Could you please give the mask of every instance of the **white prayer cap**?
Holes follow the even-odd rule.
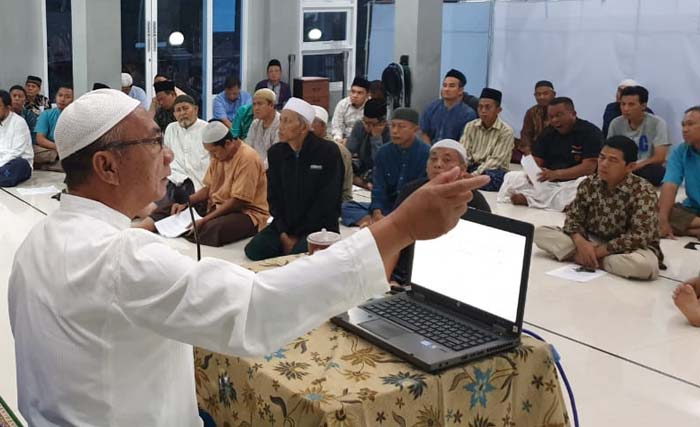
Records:
[[[315,105],[311,106],[314,108],[315,114],[315,118],[320,120],[325,124],[329,123],[328,122],[328,112],[322,107]]]
[[[457,141],[452,139],[442,139],[431,146],[430,151],[432,151],[438,148],[447,148],[452,149],[457,151],[465,162],[467,161],[466,152],[464,146]]]
[[[299,98],[291,97],[287,102],[283,108],[283,110],[290,110],[295,112],[302,116],[302,117],[310,127],[315,117],[315,111],[312,105],[305,101]]]
[[[619,83],[618,87],[631,87],[640,85],[634,80],[632,79],[624,79]]]
[[[128,87],[132,85],[133,84],[133,80],[132,76],[128,73],[121,73],[121,87]]]
[[[98,89],[87,93],[80,97],[64,109],[60,115],[54,133],[59,159],[64,159],[83,148],[90,145],[120,122],[140,105],[139,101],[130,97],[119,90],[109,89]]]
[[[213,120],[206,125],[203,131],[202,136],[202,143],[209,144],[217,142],[221,140],[228,134],[230,134],[230,129],[222,122],[217,120]]]

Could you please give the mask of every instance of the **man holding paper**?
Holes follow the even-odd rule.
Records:
[[[603,140],[602,132],[592,123],[578,118],[572,100],[566,97],[558,97],[551,101],[548,108],[549,125],[538,138],[533,150],[532,156],[524,156],[521,162],[524,171],[515,171],[507,173],[497,198],[499,203],[510,203],[557,211],[561,211],[574,199],[578,185],[587,176],[595,172],[597,160]]]
[[[267,179],[262,161],[254,149],[231,135],[227,126],[221,121],[214,119],[205,126],[202,133],[203,146],[211,157],[210,165],[203,179],[203,187],[189,197],[190,204],[207,208],[199,209],[203,217],[196,219],[195,223],[201,244],[217,247],[253,236],[266,225],[269,215],[267,196]],[[176,203],[170,207],[170,215],[179,214],[188,206]],[[159,223],[152,224],[148,229],[155,231]],[[188,234],[185,238],[192,239],[194,235]]]

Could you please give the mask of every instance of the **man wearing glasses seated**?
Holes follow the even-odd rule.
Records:
[[[386,120],[387,110],[385,102],[378,99],[369,99],[365,105],[362,119],[355,122],[347,141],[346,147],[352,155],[353,184],[366,189],[371,190],[372,186],[372,170],[377,151],[383,145],[391,141],[391,137],[389,127]]]

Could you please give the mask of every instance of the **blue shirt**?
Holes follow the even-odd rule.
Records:
[[[459,141],[467,123],[477,118],[477,114],[472,108],[460,101],[454,106],[448,110],[442,99],[438,99],[430,104],[423,113],[420,120],[420,127],[422,132],[428,135],[433,143],[443,139],[451,139]]]
[[[53,109],[44,110],[39,117],[36,124],[35,131],[36,134],[42,134],[46,136],[50,141],[54,141],[54,133],[61,111],[57,108],[51,108]]]
[[[426,168],[430,150],[428,145],[416,138],[412,146],[405,150],[393,143],[388,143],[380,147],[374,160],[373,179],[373,186],[371,194],[370,212],[379,208],[385,216],[393,210],[397,196],[405,184],[419,178],[427,177]]]
[[[226,96],[225,91],[223,91],[216,96],[213,103],[213,117],[219,119],[227,119],[233,123],[235,119],[238,110],[242,105],[252,104],[252,98],[249,93],[241,90],[238,98],[234,101],[230,101]]]
[[[684,206],[700,214],[700,153],[687,143],[683,143],[673,148],[672,152],[667,161],[666,168],[666,172],[663,181],[665,183],[671,183],[680,186],[685,178],[685,188],[687,197],[683,203]]]

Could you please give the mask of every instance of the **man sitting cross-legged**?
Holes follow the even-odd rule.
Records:
[[[682,124],[682,130],[685,143],[676,146],[669,157],[661,191],[659,206],[660,233],[662,237],[678,235],[687,235],[700,238],[700,106],[693,106],[686,111]],[[687,196],[683,203],[674,204],[679,186],[684,182],[685,180],[685,191]]]
[[[468,171],[474,175],[487,175],[491,178],[489,184],[482,189],[485,191],[498,191],[502,185],[504,176],[508,172],[514,141],[512,128],[498,117],[503,108],[501,108],[502,92],[489,88],[484,88],[480,96],[478,109],[479,119],[469,122],[465,127],[460,142],[465,147],[468,161]]]
[[[602,268],[611,273],[627,278],[650,280],[657,277],[663,258],[659,244],[657,198],[653,187],[644,179],[632,173],[633,165],[637,158],[637,146],[631,139],[623,136],[616,136],[607,140],[602,148],[598,162],[598,173],[589,177],[579,185],[575,199],[566,209],[566,220],[563,228],[546,226],[537,228],[534,241],[537,246],[560,261],[571,260],[586,268],[593,269]]]
[[[548,107],[549,123],[537,140],[532,153],[534,160],[542,169],[537,184],[531,182],[526,173],[522,171],[513,171],[506,174],[497,199],[501,203],[510,203],[557,211],[561,211],[574,199],[578,185],[586,176],[595,172],[598,157],[603,140],[601,131],[590,122],[577,118],[573,102],[570,98],[560,97],[552,100]]]
[[[211,157],[211,161],[203,181],[203,187],[189,197],[190,205],[206,205],[203,218],[195,222],[200,243],[209,246],[220,246],[252,236],[265,226],[269,217],[267,198],[267,180],[262,162],[255,150],[230,134],[229,129],[222,121],[214,119],[205,126],[202,135],[202,140],[204,147]],[[170,207],[170,213],[174,215],[185,209],[187,205],[174,203]],[[155,231],[154,223],[149,218],[141,224],[146,228]],[[185,237],[192,241],[194,237],[191,232]]]
[[[315,115],[315,109],[305,101],[292,97],[285,105],[281,113],[279,130],[280,142],[272,145],[268,152],[268,200],[273,221],[253,238],[245,248],[246,257],[255,261],[284,255],[307,252],[307,234],[325,229],[335,232],[339,232],[339,224],[343,171],[341,156],[336,143],[318,137],[311,130]]]

